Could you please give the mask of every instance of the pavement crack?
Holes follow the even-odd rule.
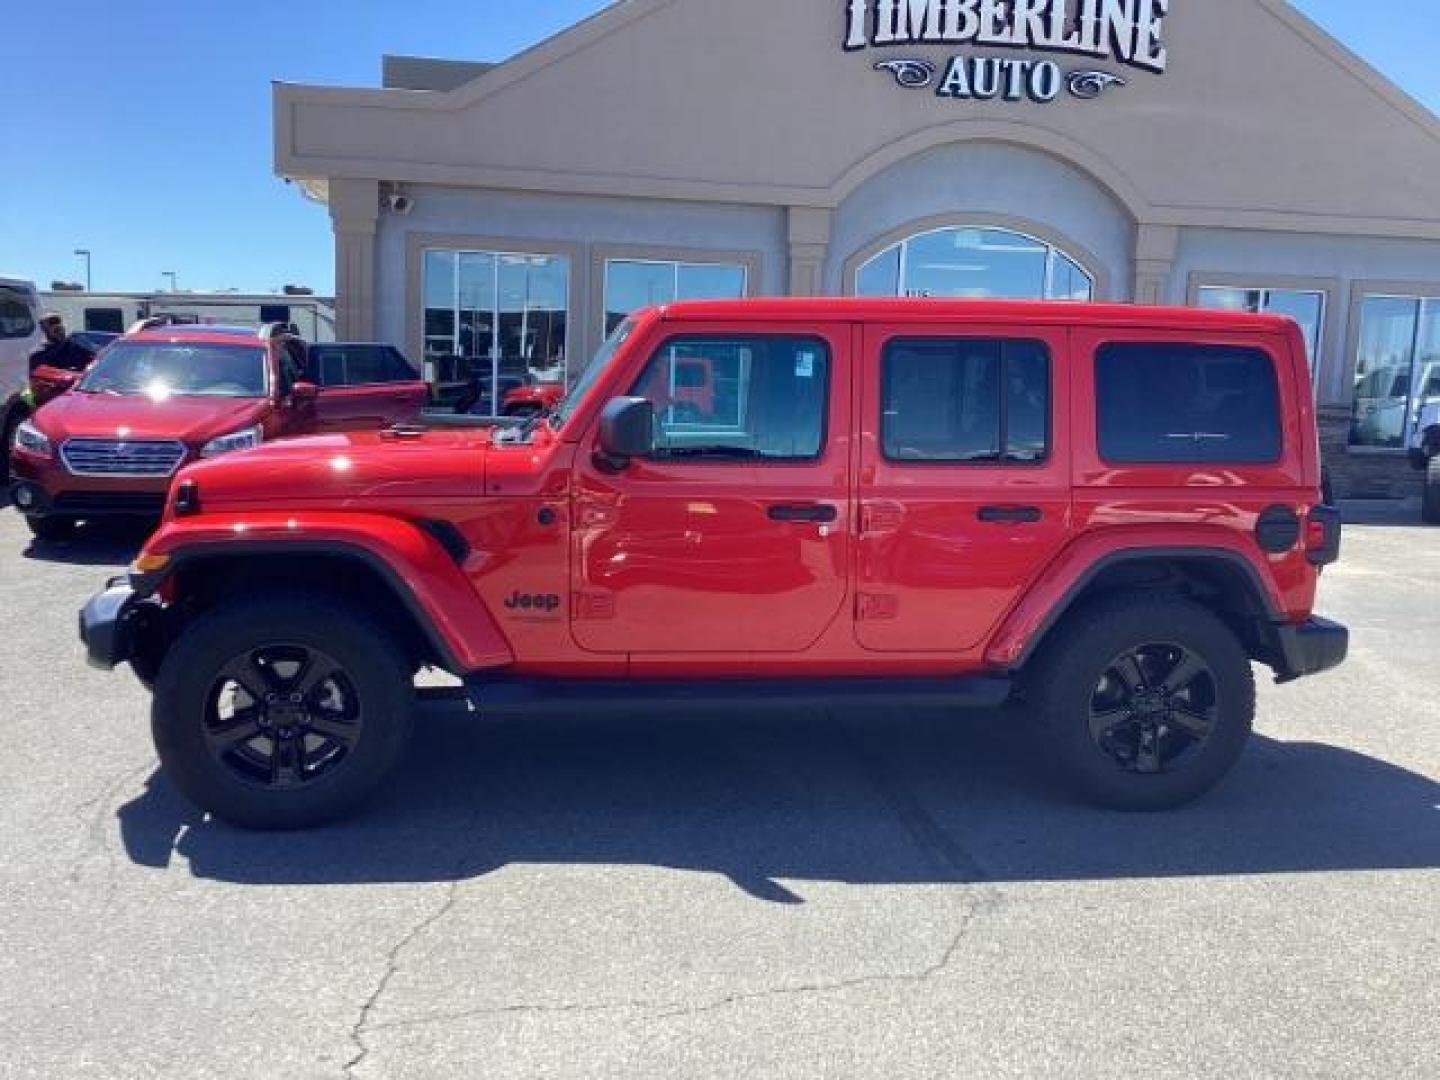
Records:
[[[735,994],[707,1002],[671,1007],[651,1018],[658,1021],[676,1017],[700,1015],[747,1002],[779,997],[822,995],[842,992],[860,987],[889,984],[920,984],[941,976],[950,968],[963,947],[973,925],[980,915],[992,909],[995,901],[987,897],[975,903],[967,913],[938,959],[919,971],[878,973],[830,981],[775,988]]]
[[[98,794],[72,807],[71,814],[84,826],[84,845],[73,863],[68,878],[72,885],[78,885],[88,864],[97,852],[103,854],[106,864],[104,907],[111,907],[117,888],[116,878],[117,862],[112,845],[108,842],[105,831],[105,821],[118,794],[156,766],[152,758],[139,765],[130,767],[103,784]]]
[[[413,926],[388,950],[385,969],[361,1007],[355,1021],[349,1031],[349,1039],[356,1051],[343,1067],[342,1073],[349,1078],[371,1053],[365,1036],[372,1030],[370,1018],[399,969],[401,956],[417,939],[450,914],[459,898],[461,881],[457,879],[449,884],[443,901],[435,910]]]
[[[519,1003],[448,1013],[435,1013],[368,1026],[367,1033],[454,1023],[470,1019],[526,1014],[543,1015],[572,1015],[603,1012],[636,1011],[649,1013],[651,1021],[699,1015],[758,1000],[838,993],[865,986],[889,984],[920,984],[943,975],[953,964],[978,918],[995,907],[994,897],[982,896],[971,907],[937,959],[918,971],[885,972],[823,982],[805,983],[736,993],[701,1001],[665,1001],[631,1000],[553,1004]]]

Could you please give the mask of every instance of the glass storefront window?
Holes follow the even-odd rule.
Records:
[[[1410,297],[1368,296],[1363,301],[1350,442],[1351,446],[1401,449],[1423,406],[1440,398],[1440,300]]]
[[[1325,312],[1326,294],[1317,290],[1253,289],[1205,286],[1199,290],[1198,305],[1203,308],[1249,312],[1253,314],[1268,313],[1289,316],[1300,325],[1305,342],[1312,377],[1316,374],[1321,345]]]
[[[949,228],[919,234],[882,251],[862,265],[856,276],[855,293],[860,296],[1090,300],[1094,297],[1094,278],[1073,259],[1046,242],[1011,230],[980,228]]]
[[[424,257],[424,358],[428,375],[437,385],[443,398],[465,400],[473,412],[498,413],[509,390],[528,382],[568,382],[572,376],[567,364],[570,264],[566,257],[520,253],[428,250]]]
[[[683,300],[732,299],[745,297],[748,289],[748,270],[741,265],[632,260],[608,260],[605,273],[605,332],[607,336],[631,313],[646,307]]]

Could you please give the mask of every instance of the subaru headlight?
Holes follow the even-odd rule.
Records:
[[[260,425],[215,438],[205,444],[201,451],[201,457],[211,457],[232,452],[252,449],[259,446],[263,439],[263,430]]]
[[[45,435],[28,419],[19,424],[15,430],[14,437],[15,446],[29,453],[47,457],[51,456],[53,447],[50,439]]]

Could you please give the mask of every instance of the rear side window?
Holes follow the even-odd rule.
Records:
[[[309,365],[312,375],[323,387],[350,386],[413,381],[419,376],[397,351],[385,345],[364,346],[311,346],[309,354]]]
[[[1267,464],[1279,460],[1283,448],[1278,386],[1271,358],[1259,349],[1174,343],[1127,343],[1102,346],[1095,358],[1100,456],[1108,462],[1142,464],[1191,463]]]
[[[28,337],[35,331],[35,323],[28,293],[14,287],[0,285],[0,339],[15,339]]]
[[[825,342],[809,338],[749,336],[745,337],[688,337],[670,340],[654,356],[631,394],[651,400],[656,412],[656,459],[799,461],[818,459],[824,447],[831,358]]]
[[[1044,345],[1035,341],[958,338],[894,340],[887,345],[882,360],[882,432],[885,457],[898,462],[1039,464],[1048,457],[1050,418],[1050,357]]]

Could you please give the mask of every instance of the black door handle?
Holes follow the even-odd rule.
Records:
[[[986,506],[977,511],[977,518],[983,523],[1008,524],[1034,524],[1043,521],[1043,513],[1040,508],[1031,506]]]
[[[832,523],[838,520],[839,512],[836,507],[824,504],[777,504],[768,508],[768,516],[771,520],[779,522]]]

